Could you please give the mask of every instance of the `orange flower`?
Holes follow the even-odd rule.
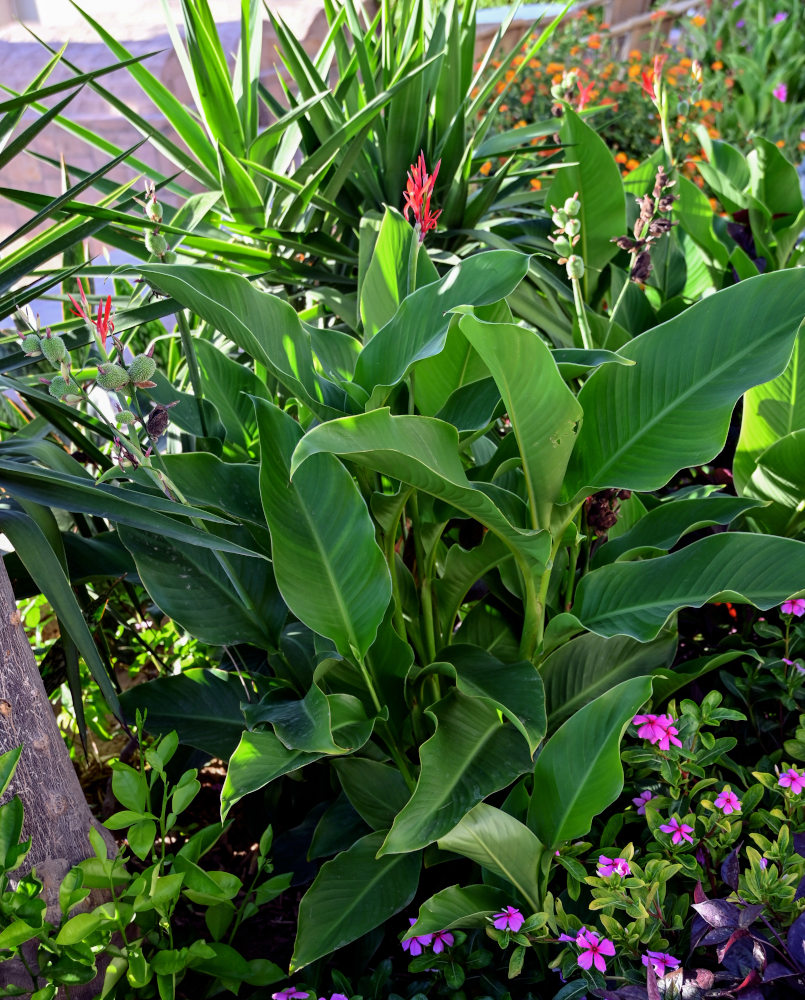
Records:
[[[615,154],[615,161],[618,163],[625,164],[628,159],[627,155],[622,151]]]
[[[518,55],[514,57],[512,65],[513,64],[516,68],[523,64],[524,60],[523,57]]]
[[[722,69],[724,65],[722,61],[718,60],[711,64],[711,70],[718,71]]]
[[[715,212],[718,210],[718,202],[716,198],[710,196],[709,201],[712,210]]]
[[[536,59],[531,59],[529,62],[529,68],[534,69],[540,68],[541,64],[540,60]]]
[[[697,27],[703,27],[707,22],[707,18],[701,15],[696,15],[691,19],[693,24]]]
[[[775,144],[778,148],[784,148],[785,144],[785,140],[777,140]]]
[[[514,127],[515,129],[524,127],[528,126],[526,120],[522,119],[515,123]]]
[[[588,37],[587,43],[588,47],[595,50],[600,49],[601,43],[600,35],[596,34],[593,34]]]
[[[509,109],[508,105],[504,104],[500,104],[502,105],[499,105],[499,111],[503,113],[507,112]]]
[[[480,168],[480,173],[485,176],[489,175],[493,165],[491,161],[486,161]]]
[[[626,161],[626,166],[629,171],[633,170],[640,166],[639,160],[631,158]]]
[[[634,49],[629,52],[629,58],[632,60],[639,60],[642,58],[642,54],[640,50]]]
[[[632,79],[636,79],[640,75],[641,69],[640,64],[633,64],[629,66],[628,72],[628,76]]]
[[[540,190],[542,186],[540,179],[536,178],[532,178],[530,181],[530,185],[533,190]]]
[[[692,60],[684,56],[679,62],[679,66],[683,68],[687,69],[691,68],[692,64]]]

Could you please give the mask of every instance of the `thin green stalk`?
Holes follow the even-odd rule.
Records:
[[[384,722],[378,722],[377,728],[389,751],[392,758],[397,765],[410,791],[414,789],[416,783],[411,772],[410,767],[399,748],[389,725]],[[382,712],[382,707],[372,678],[364,658],[356,657],[357,661],[376,711],[379,716]]]
[[[208,431],[203,404],[203,395],[200,370],[196,356],[192,336],[183,312],[180,309],[177,313],[177,322],[188,368],[191,384],[196,401],[203,436],[208,437]]]
[[[606,349],[611,331],[615,321],[615,317],[625,297],[630,278],[627,275],[614,306],[610,313],[608,323],[601,348]]]
[[[594,345],[591,331],[587,317],[579,280],[576,278],[571,278],[571,282],[573,290],[575,308],[579,324],[583,347],[587,350],[592,350]]]

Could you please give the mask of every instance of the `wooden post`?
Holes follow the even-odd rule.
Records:
[[[639,15],[649,13],[651,4],[649,0],[611,0],[607,12],[607,21],[613,27]],[[627,51],[633,48],[640,48],[643,31],[633,30],[623,42],[623,50]]]
[[[22,745],[23,751],[5,798],[18,794],[24,806],[23,838],[32,837],[31,850],[18,872],[22,875],[34,868],[43,882],[48,921],[58,924],[60,917],[58,890],[63,877],[74,865],[93,854],[87,837],[92,824],[101,831],[110,847],[111,857],[118,849],[110,833],[94,820],[85,798],[44,688],[32,650],[25,633],[4,562],[0,558],[0,754]],[[0,963],[0,986],[19,985],[25,981],[12,962]],[[71,997],[95,995],[90,985],[71,989]],[[103,902],[104,894],[93,893],[88,901],[92,906]]]

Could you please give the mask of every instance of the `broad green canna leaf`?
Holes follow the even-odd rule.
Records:
[[[409,801],[395,819],[391,829],[381,848],[382,855],[415,851],[444,836],[484,797],[504,787],[532,767],[526,741],[514,726],[502,723],[496,710],[486,701],[453,690],[430,710],[437,723],[436,733],[420,747],[421,771],[417,785]]]
[[[323,865],[300,905],[298,929],[290,968],[294,972],[353,941],[386,922],[410,902],[416,892],[421,865],[421,857],[419,853],[376,857],[384,836],[381,831],[364,836],[349,849]]]
[[[752,278],[709,296],[673,319],[647,332],[620,349],[619,354],[635,362],[633,367],[606,365],[594,371],[577,397],[586,414],[571,457],[565,489],[568,500],[607,487],[649,491],[665,485],[679,469],[710,461],[723,448],[734,404],[745,391],[779,375],[786,368],[799,324],[805,314],[805,286],[796,268]]]
[[[265,400],[255,400],[261,447],[260,487],[265,514],[271,534],[274,570],[280,591],[293,614],[315,631],[333,641],[342,656],[364,658],[374,639],[391,597],[390,576],[367,509],[356,486],[346,469],[330,454],[318,453],[306,467],[295,470],[291,482],[291,458],[304,433],[292,418]]]
[[[631,719],[651,694],[650,677],[637,677],[618,684],[574,714],[548,741],[537,759],[528,825],[551,851],[563,842],[585,836],[590,831],[593,819],[616,799],[623,787],[623,772],[620,756],[620,741]]]
[[[550,553],[548,532],[518,528],[502,512],[501,507],[525,516],[525,509],[518,497],[488,483],[482,488],[468,481],[459,456],[457,431],[452,425],[430,418],[418,416],[394,416],[385,408],[354,416],[327,422],[308,432],[295,448],[292,465],[292,476],[315,454],[332,453],[411,485],[443,500],[485,525],[532,565],[544,563]]]
[[[508,882],[533,912],[540,911],[541,894],[538,883],[538,870],[544,847],[530,829],[514,817],[485,803],[478,803],[461,821],[457,826],[439,840],[438,844],[441,849],[455,852],[471,859],[488,871]]]
[[[671,614],[683,607],[699,607],[721,595],[729,594],[728,600],[753,604],[762,610],[767,610],[805,589],[805,542],[756,534],[726,532],[705,537],[669,555],[636,562],[616,562],[593,571],[582,578],[572,610],[585,627],[602,636],[628,635],[645,642],[655,637]]]
[[[567,465],[582,416],[582,409],[560,374],[548,348],[537,333],[511,323],[485,323],[467,314],[458,322],[461,331],[483,360],[497,383],[515,434],[520,454],[534,527],[549,527],[553,503],[559,498]]]
[[[403,379],[413,364],[438,353],[443,349],[450,321],[450,310],[462,305],[488,305],[506,297],[521,282],[528,270],[529,256],[515,251],[501,250],[478,254],[454,266],[448,275],[419,289],[405,299],[396,313],[362,350],[355,371],[355,380],[371,394],[367,407],[376,408],[384,403],[393,387]]]

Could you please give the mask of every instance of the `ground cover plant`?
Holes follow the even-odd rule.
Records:
[[[701,173],[731,217],[723,218],[681,170],[671,135],[624,181],[613,153],[560,91],[551,130],[567,161],[530,191],[530,217],[514,221],[523,195],[484,207],[495,219],[467,239],[438,186],[444,170],[428,149],[409,159],[383,211],[351,227],[356,266],[342,269],[343,299],[244,275],[242,236],[265,237],[258,223],[205,259],[191,231],[174,233],[155,187],[114,217],[116,226],[146,228],[146,248],[101,291],[84,283],[104,276],[77,252],[70,273],[53,276],[70,319],[48,330],[18,312],[19,334],[8,340],[0,522],[16,553],[6,561],[20,597],[43,592],[60,623],[79,733],[100,722],[96,706],[82,719],[82,686],[95,682],[115,716],[152,734],[113,767],[111,828],[128,840],[118,862],[99,841],[64,884],[61,913],[46,918],[35,874],[3,887],[5,959],[36,947],[35,985],[51,998],[58,982],[87,983],[110,957],[104,996],[165,997],[233,992],[258,997],[613,996],[795,995],[805,968],[800,897],[802,750],[805,554],[801,518],[803,285],[797,241],[804,215],[795,169],[773,143],[758,137],[748,154],[709,136]],[[126,621],[166,619],[192,637],[195,660],[123,691],[109,668],[119,647],[105,641],[107,605]],[[197,864],[215,842],[241,827],[257,880],[249,889],[226,868]],[[201,787],[197,765],[225,760],[219,816],[196,831],[185,816]],[[292,949],[268,934],[258,955],[243,944],[276,890],[296,928]],[[20,864],[23,805],[4,805],[5,871]],[[120,873],[116,898],[81,912],[85,892]],[[13,779],[16,747],[3,760],[4,785]],[[202,3],[187,8],[200,25],[212,16]],[[328,7],[340,27],[355,8]],[[263,884],[270,848],[277,874]]]

